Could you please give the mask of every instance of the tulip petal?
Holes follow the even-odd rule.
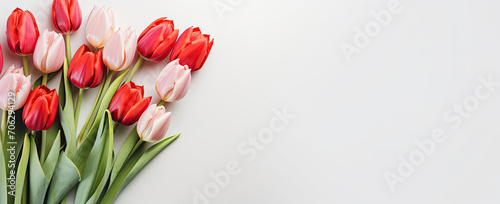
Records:
[[[162,114],[156,118],[155,119],[153,122],[153,126],[151,132],[152,134],[150,135],[149,142],[156,142],[162,139],[165,135],[168,129],[170,124],[171,112],[167,112],[167,113]]]
[[[121,124],[128,126],[136,122],[142,114],[147,108],[150,102],[152,97],[146,97],[148,98],[143,98],[131,107],[127,111],[121,122]]]
[[[181,35],[177,41],[171,54],[170,59],[172,61],[176,59],[177,59],[181,52],[189,43],[190,41],[190,37],[193,31],[193,27],[190,27],[184,31]]]
[[[184,70],[182,71],[182,75],[175,83],[175,85],[172,92],[171,91],[171,95],[168,100],[165,101],[169,102],[172,102],[177,101],[183,98],[187,93],[188,92],[191,78],[191,71],[189,70]]]
[[[69,14],[70,16],[72,28],[72,31],[74,31],[78,30],[81,25],[82,19],[82,13],[77,0],[70,0]]]
[[[35,131],[39,131],[43,130],[47,122],[50,111],[49,110],[49,103],[45,97],[38,97],[34,102],[27,116],[24,120],[25,123],[27,127],[31,130]]]
[[[53,3],[53,17],[55,17],[53,20],[56,27],[60,32],[65,33],[69,33],[71,30],[71,26],[69,10],[69,2],[66,0],[55,0]]]
[[[53,41],[48,50],[47,53],[45,64],[46,69],[44,73],[51,73],[59,70],[61,67],[64,61],[65,55],[65,45],[64,40],[61,34],[56,34],[54,31]]]
[[[146,127],[148,127],[151,122],[157,106],[156,104],[152,104],[147,108],[141,116],[139,120],[138,121],[137,126],[136,130],[137,129],[139,136],[145,135],[144,134],[144,130],[145,132]]]
[[[106,46],[104,47],[103,54],[103,60],[105,64],[110,70],[117,71],[122,71],[121,69],[124,62],[125,56],[125,46],[123,42],[125,41],[125,37],[122,31],[119,30],[113,34],[108,41]]]
[[[178,57],[180,59],[179,63],[183,65],[187,65],[192,69],[197,69],[200,67],[201,63],[205,57],[207,51],[208,45],[206,39],[199,39],[195,41],[194,41],[183,50]]]

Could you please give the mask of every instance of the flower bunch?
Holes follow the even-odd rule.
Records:
[[[0,179],[0,203],[21,203],[28,200],[32,203],[61,203],[72,189],[77,187],[74,203],[112,203],[120,192],[143,167],[168,145],[178,138],[180,134],[165,138],[173,115],[162,105],[166,102],[176,102],[185,97],[189,89],[192,73],[202,68],[212,48],[213,40],[197,27],[190,27],[179,36],[179,30],[175,28],[173,21],[163,17],[152,22],[138,37],[132,28],[122,29],[115,25],[115,17],[111,8],[95,7],[90,11],[85,28],[85,36],[92,48],[84,44],[73,54],[71,50],[71,34],[77,32],[81,26],[83,13],[77,0],[52,0],[52,15],[55,31],[46,29],[40,34],[35,18],[30,11],[16,8],[7,19],[7,45],[11,51],[22,57],[23,68],[10,67],[0,76],[0,107],[3,111],[0,133],[0,150],[8,144],[15,144],[16,153],[0,152],[0,177],[9,179]],[[157,62],[164,60],[169,56],[170,61],[158,75],[155,85],[156,92],[161,100],[151,104],[152,96],[145,96],[144,87],[132,81],[134,76],[144,61]],[[77,128],[85,91],[98,86],[99,90],[96,96],[90,96],[95,102],[81,129]],[[116,130],[119,126],[131,126],[137,123],[116,155],[114,152],[114,141]],[[43,76],[32,82],[27,56],[32,54],[34,70]],[[58,92],[46,84],[62,71]],[[3,67],[2,50],[0,46],[0,73]],[[72,89],[80,90],[74,103]],[[137,52],[139,58],[131,68]],[[10,166],[11,159],[15,168]],[[151,146],[143,143],[155,143]]]

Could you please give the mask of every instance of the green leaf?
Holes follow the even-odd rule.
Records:
[[[7,171],[4,152],[3,142],[0,142],[0,204],[7,204],[7,196],[8,198],[7,189]]]
[[[59,155],[60,139],[60,134],[58,134],[54,142],[46,160],[42,166],[40,163],[38,156],[35,140],[31,137],[31,146],[29,166],[30,170],[29,176],[30,180],[30,204],[43,204],[48,187],[58,160]]]
[[[52,147],[57,137],[60,136],[61,132],[61,123],[58,115],[56,115],[56,117],[54,121],[52,127],[45,131],[42,131],[42,140],[46,140],[45,141],[41,143],[46,145],[45,146],[44,148],[42,145],[41,150],[46,150],[40,152],[45,152],[46,156],[45,154],[44,158],[47,158],[47,154],[49,154]],[[40,155],[40,159],[42,157],[41,153]]]
[[[30,142],[28,134],[25,134],[23,148],[20,161],[19,161],[17,173],[16,178],[16,189],[15,204],[21,204],[23,200],[23,194],[25,190],[24,189],[28,187],[25,185],[28,161],[29,160],[30,148]]]
[[[144,167],[148,163],[160,152],[171,143],[177,139],[181,134],[177,134],[161,141],[157,143],[151,147],[143,153],[138,151],[131,157],[127,163],[120,172],[113,183],[111,185],[104,197],[101,204],[111,204],[115,200],[118,195],[123,189]]]
[[[113,134],[113,130],[112,119],[110,114],[108,110],[106,113],[108,113],[109,122],[108,132],[109,130],[108,136],[106,141],[105,150],[103,153],[101,157],[101,161],[99,169],[103,169],[104,167],[104,173],[99,183],[94,183],[99,185],[92,187],[96,189],[89,200],[88,199],[87,204],[94,204],[99,203],[99,199],[102,198],[103,193],[110,176],[111,170],[113,166],[114,157],[113,144],[114,135]]]
[[[43,75],[41,76],[33,83],[32,88],[33,89],[38,86],[42,84],[42,81]],[[59,71],[55,71],[57,72],[50,73],[48,74],[47,81],[48,82],[53,78],[56,76]]]
[[[113,166],[110,183],[114,183],[113,182],[123,166],[127,161],[133,153],[132,151],[139,140],[140,139],[137,133],[136,128],[134,128],[130,133],[126,140],[120,149]]]
[[[66,151],[70,159],[75,153],[77,148],[76,137],[76,132],[77,126],[76,128],[73,106],[73,101],[70,83],[68,77],[68,63],[65,59],[63,67],[63,72],[61,78],[59,92],[59,115],[61,124],[64,134],[66,142]]]
[[[80,181],[81,177],[80,173],[78,169],[75,165],[68,157],[64,152],[60,152],[59,159],[57,163],[51,183],[49,187],[49,191],[47,199],[47,204],[57,204],[61,202],[76,184]]]
[[[126,70],[114,80],[107,90],[105,94],[103,95],[103,99],[99,107],[97,114],[97,116],[93,124],[91,129],[93,129],[97,126],[99,126],[99,123],[105,111],[107,110],[110,103],[115,93],[120,86],[121,82],[128,72],[130,70]],[[85,140],[92,131],[88,131],[90,132],[85,136],[81,139]]]
[[[113,128],[111,115],[109,111],[105,111],[105,116],[101,122],[96,140],[90,153],[82,173],[82,180],[78,187],[75,200],[76,204],[90,203],[97,203],[100,193],[109,177],[111,169],[113,150]],[[90,202],[89,198],[95,194],[97,195]]]

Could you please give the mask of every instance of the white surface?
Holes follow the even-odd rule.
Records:
[[[166,107],[174,114],[169,134],[183,132],[182,136],[149,164],[123,191],[115,203],[193,203],[196,188],[201,191],[213,181],[209,172],[221,172],[232,159],[240,164],[240,173],[231,177],[229,184],[209,199],[209,203],[236,203],[240,204],[267,203],[432,203],[499,203],[500,177],[500,125],[500,92],[494,92],[455,129],[452,122],[443,120],[441,115],[474,94],[480,78],[491,76],[500,82],[499,61],[500,32],[499,15],[500,2],[492,0],[467,1],[463,0],[401,0],[402,13],[392,16],[392,21],[358,54],[353,55],[351,64],[347,62],[339,47],[342,42],[353,44],[356,26],[362,28],[375,18],[369,13],[387,8],[389,0],[277,1],[256,0],[250,1],[239,0],[126,1],[109,0],[105,1],[80,1],[84,17],[82,28],[72,35],[72,53],[85,41],[83,28],[93,4],[111,6],[120,27],[132,26],[139,34],[151,21],[163,16],[173,19],[177,28],[183,30],[192,25],[197,26],[215,38],[213,50],[203,69],[194,74],[190,91],[184,99]],[[406,158],[418,148],[413,141],[430,138],[434,128],[442,128],[448,136],[447,141],[437,145],[435,151],[402,182],[395,185],[395,192],[391,190],[383,174],[397,171],[400,156]],[[285,106],[295,117],[253,160],[247,161],[248,155],[238,152],[239,145],[265,128],[275,116],[274,109],[282,110]],[[2,5],[0,18],[5,24],[8,14],[18,6],[33,11],[41,29],[52,28],[50,0],[8,1]],[[156,75],[168,61],[144,64],[133,81],[146,86],[146,94],[158,99],[152,85]],[[5,68],[13,63],[21,67],[21,60],[8,50],[2,25],[0,39],[5,57]],[[86,93],[83,109],[88,111],[97,90]],[[216,1],[232,7],[220,17],[214,7]],[[121,127],[116,145],[120,146],[129,130]],[[80,122],[89,113],[82,111]]]

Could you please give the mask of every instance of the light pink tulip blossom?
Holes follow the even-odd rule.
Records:
[[[116,32],[112,34],[103,50],[103,59],[104,63],[110,70],[117,71],[122,71],[128,68],[131,64],[134,58],[136,52],[137,44],[137,36],[135,32],[129,28],[124,31],[120,29]]]
[[[4,110],[17,110],[21,108],[25,103],[28,97],[31,90],[31,75],[27,76],[28,77],[24,76],[24,72],[22,68],[15,69],[14,65],[10,66],[0,79],[0,108]],[[16,98],[13,101],[12,98]]]
[[[157,79],[155,87],[157,92],[161,99],[167,102],[172,102],[177,101],[181,99],[185,96],[188,91],[191,78],[191,72],[190,68],[186,65],[180,65],[178,59],[173,61],[166,65],[166,67],[162,70]]]
[[[86,37],[88,41],[94,48],[99,49],[103,48],[110,36],[113,34],[115,25],[114,16],[111,7],[107,9],[103,7],[99,7],[95,6],[89,15],[86,27]]]
[[[141,116],[137,124],[137,132],[139,136],[143,141],[148,142],[155,142],[159,141],[164,138],[169,127],[171,119],[171,112],[166,112],[165,107],[163,106],[158,106],[155,104],[151,104]]]
[[[41,35],[38,40],[34,51],[33,59],[35,67],[42,72],[48,74],[59,70],[64,62],[65,54],[65,46],[64,39],[62,35],[53,31],[49,31],[46,29]]]

